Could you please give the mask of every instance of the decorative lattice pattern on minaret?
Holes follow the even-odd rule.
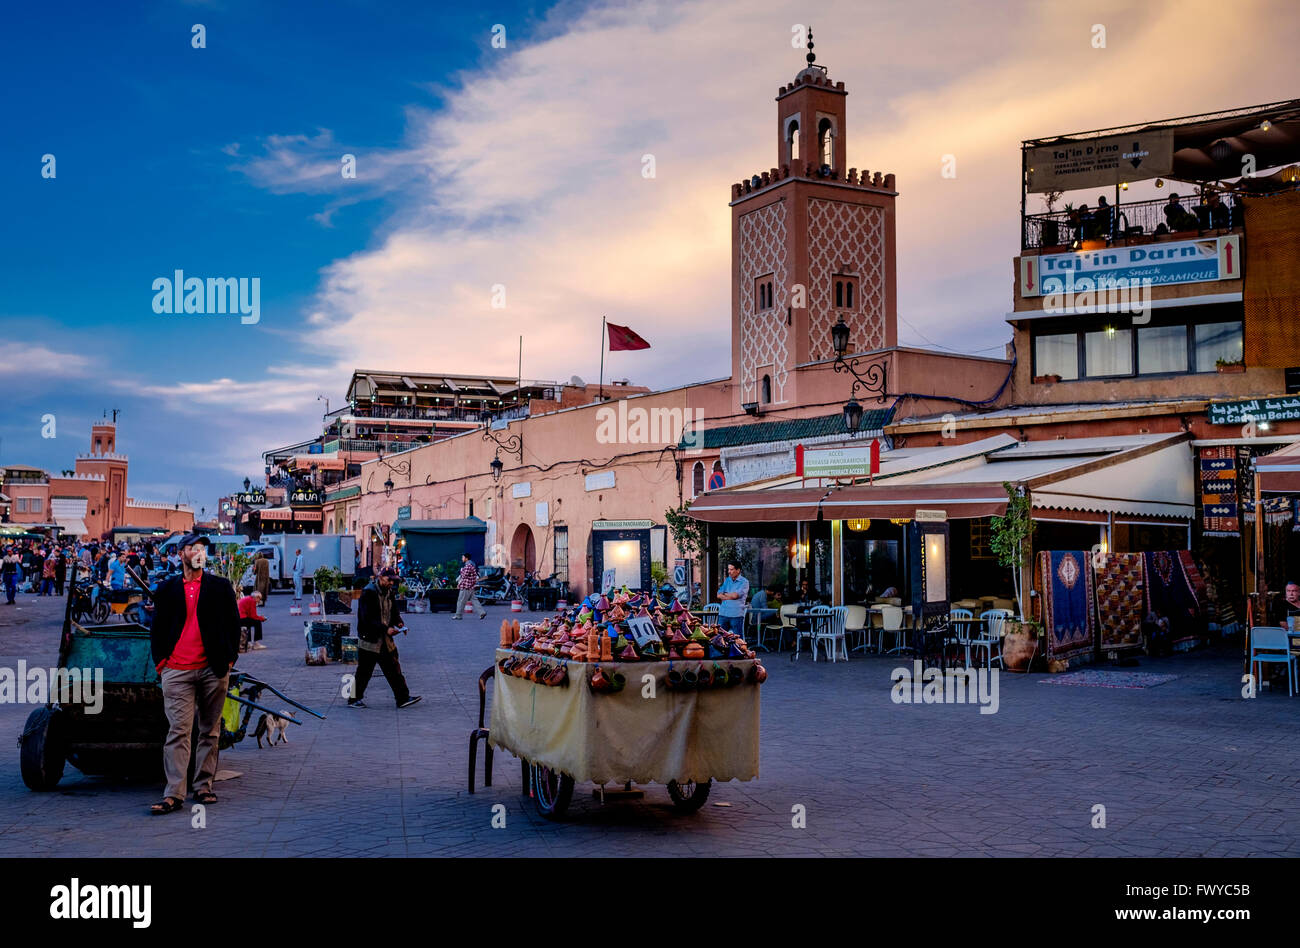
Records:
[[[808,290],[809,312],[810,361],[834,358],[830,330],[839,316],[833,305],[833,277],[838,274],[856,276],[860,286],[854,314],[845,313],[845,321],[850,327],[850,337],[857,352],[884,348],[886,335],[884,211],[880,208],[819,199],[809,199],[809,286]]]
[[[760,393],[756,376],[759,366],[773,365],[772,380],[772,402],[785,402],[788,377],[789,330],[786,319],[790,296],[786,243],[788,220],[785,201],[778,201],[763,208],[741,216],[739,223],[739,270],[741,374],[739,379],[742,403],[759,401]],[[773,308],[756,314],[755,279],[769,273],[773,274]]]

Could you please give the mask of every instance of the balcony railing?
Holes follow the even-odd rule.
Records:
[[[1117,207],[1091,208],[1085,216],[1077,210],[1028,215],[1023,220],[1022,248],[1026,250],[1070,246],[1076,241],[1101,239],[1111,243],[1121,243],[1131,237],[1148,237],[1158,233],[1163,225],[1167,232],[1194,231],[1198,233],[1221,228],[1239,228],[1243,226],[1243,210],[1240,204],[1229,206],[1225,204],[1217,217],[1208,204],[1196,204],[1196,198],[1190,196],[1179,201],[1183,211],[1190,216],[1180,223],[1166,212],[1168,198],[1122,204]]]

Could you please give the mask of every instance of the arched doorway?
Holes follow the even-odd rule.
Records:
[[[517,579],[522,580],[524,573],[536,571],[536,549],[535,542],[531,528],[526,524],[520,524],[514,532],[511,543],[511,571],[515,574]]]

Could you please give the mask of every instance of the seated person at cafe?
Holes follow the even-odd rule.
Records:
[[[1164,209],[1164,214],[1170,231],[1173,232],[1199,229],[1199,223],[1195,215],[1183,208],[1181,204],[1177,193],[1172,193]]]
[[[1287,582],[1283,599],[1274,602],[1272,609],[1274,622],[1280,626],[1289,626],[1288,619],[1300,616],[1300,584],[1293,580]]]
[[[1099,238],[1108,237],[1111,233],[1113,209],[1108,204],[1106,196],[1098,196],[1098,206],[1093,215],[1093,232],[1091,236]]]
[[[1218,192],[1213,191],[1208,195],[1207,204],[1209,211],[1211,227],[1215,229],[1226,229],[1230,227],[1230,208],[1223,203]]]

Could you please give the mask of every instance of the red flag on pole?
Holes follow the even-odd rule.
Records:
[[[650,348],[650,344],[628,327],[607,323],[609,346],[609,351],[617,351],[640,350]]]

